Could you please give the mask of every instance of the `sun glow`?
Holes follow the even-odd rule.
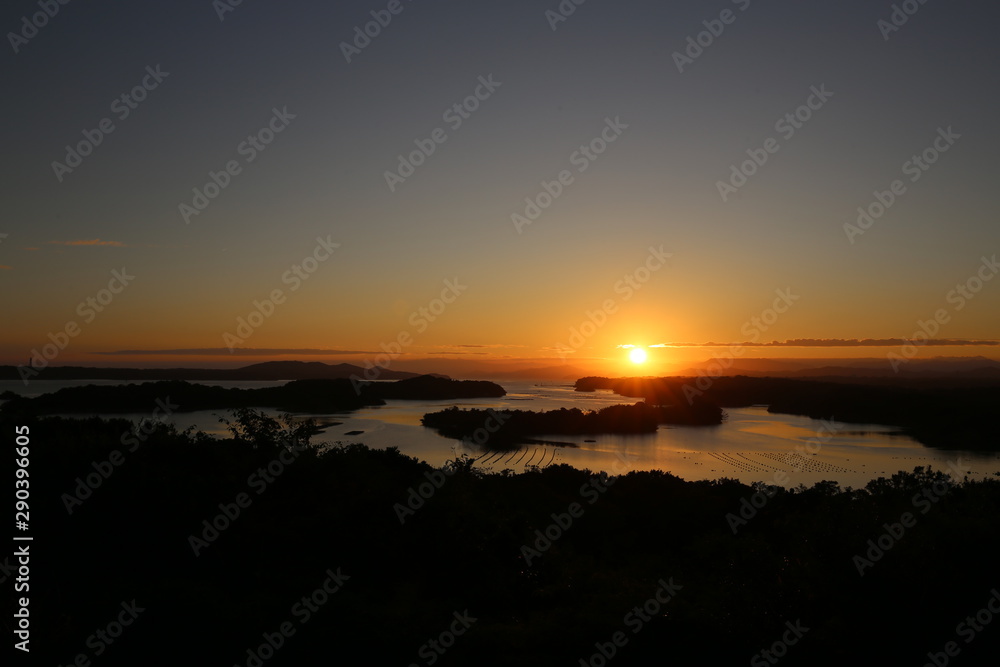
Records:
[[[632,362],[636,364],[641,364],[645,362],[647,358],[647,354],[644,348],[638,347],[634,347],[629,353],[629,357]]]

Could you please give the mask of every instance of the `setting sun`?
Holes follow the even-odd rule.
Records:
[[[629,353],[629,357],[632,362],[636,364],[640,364],[645,362],[647,358],[647,354],[644,348],[637,347],[632,349]]]

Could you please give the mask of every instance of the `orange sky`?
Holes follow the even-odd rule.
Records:
[[[469,3],[423,8],[425,30],[398,30],[349,63],[337,47],[336,31],[356,24],[359,9],[350,3],[319,3],[292,15],[277,5],[239,13],[238,23],[201,21],[167,7],[95,9],[106,48],[92,49],[93,32],[50,26],[8,66],[4,116],[18,136],[5,147],[5,207],[0,229],[0,363],[23,364],[32,355],[53,364],[237,365],[273,357],[361,362],[399,344],[398,365],[436,371],[437,362],[413,362],[444,355],[468,369],[483,361],[589,365],[632,372],[619,345],[690,344],[695,347],[653,348],[644,371],[668,372],[723,352],[708,342],[933,338],[992,341],[1000,338],[996,178],[997,92],[980,74],[996,44],[990,22],[954,12],[888,43],[874,26],[884,9],[860,3],[811,3],[796,10],[754,2],[752,18],[680,72],[671,55],[705,19],[701,3],[651,3],[636,12],[594,8],[554,32],[535,5]],[[886,357],[893,346],[752,347],[746,356]],[[996,346],[921,347],[917,356],[996,355]],[[283,351],[272,355],[231,356],[229,345]],[[121,95],[134,90],[142,100],[134,109],[122,107]],[[113,25],[145,25],[141,40]],[[115,128],[87,145],[105,118]],[[149,352],[214,348],[214,354]],[[937,48],[971,42],[981,51]],[[307,350],[347,351],[324,358]]]

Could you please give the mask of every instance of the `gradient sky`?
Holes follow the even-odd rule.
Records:
[[[459,359],[549,359],[549,364],[626,358],[621,346],[752,340],[909,338],[940,309],[947,315],[935,338],[990,341],[1000,338],[1000,280],[988,280],[970,299],[951,292],[977,275],[995,277],[988,260],[1000,251],[995,180],[998,141],[997,6],[970,0],[926,3],[886,40],[877,22],[891,19],[892,3],[861,0],[821,3],[784,0],[674,2],[589,0],[553,29],[547,16],[560,2],[402,1],[400,13],[348,64],[341,45],[389,2],[284,2],[247,0],[221,17],[212,1],[69,2],[15,52],[10,38],[39,5],[19,0],[3,4],[3,207],[0,229],[0,363],[22,363],[73,321],[80,331],[49,363],[100,365],[232,365],[272,358],[373,361],[382,344],[411,336],[394,364],[441,355]],[[275,350],[275,354],[229,355],[223,336],[276,288],[286,298],[241,347]],[[206,209],[186,223],[178,208],[232,159],[242,168]],[[774,346],[747,356],[881,356],[898,347]],[[448,139],[392,192],[384,175],[439,127]],[[717,185],[772,136],[779,149],[725,202]],[[518,229],[511,218],[565,169],[574,179],[535,221]],[[58,178],[52,166],[107,117],[116,126],[78,167]],[[898,178],[906,190],[864,233],[850,238],[844,227]],[[274,108],[296,116],[251,163],[237,147],[271,121]],[[733,20],[682,72],[674,58],[725,9]],[[443,114],[491,76],[500,85],[456,130]],[[946,129],[960,136],[916,182],[902,170]],[[573,153],[600,136],[609,118],[629,126],[581,174]],[[157,67],[168,74],[124,120],[112,103]],[[340,245],[298,288],[282,277],[316,249],[318,237]],[[833,93],[789,138],[774,125],[806,102],[815,86]],[[135,278],[96,315],[79,308],[123,268]],[[713,347],[651,349],[651,359],[665,364],[708,358]],[[764,330],[750,323],[774,305],[779,289],[798,298]],[[920,355],[984,354],[996,358],[997,346],[965,345],[920,349]],[[432,321],[420,314],[455,279],[464,289]],[[614,312],[576,338],[572,333],[608,302]],[[658,271],[643,272],[652,246],[672,255]],[[620,280],[646,278],[633,290]]]

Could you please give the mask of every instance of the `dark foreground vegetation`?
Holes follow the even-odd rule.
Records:
[[[281,386],[252,389],[226,388],[179,381],[165,381],[109,386],[91,385],[67,388],[32,398],[25,398],[10,392],[0,395],[0,399],[8,399],[0,410],[9,415],[44,415],[60,413],[94,413],[105,414],[149,411],[162,403],[169,403],[171,412],[185,412],[201,410],[269,407],[287,411],[320,413],[352,410],[371,405],[383,405],[386,399],[424,400],[472,398],[505,396],[505,390],[495,383],[483,381],[460,381],[428,375],[391,382],[357,382],[347,379],[307,379],[293,381]]]
[[[651,433],[656,431],[659,424],[716,425],[723,423],[724,413],[720,408],[697,399],[693,405],[656,406],[641,402],[631,405],[609,406],[596,411],[584,411],[577,408],[546,411],[460,409],[455,407],[424,415],[421,420],[423,425],[438,430],[442,435],[455,438],[473,438],[478,431],[489,438],[475,441],[483,447],[498,448],[519,446],[527,436],[548,434],[571,435],[617,433]],[[488,428],[493,423],[497,428]]]
[[[12,444],[15,425],[30,428],[32,664],[70,665],[80,653],[94,665],[471,665],[600,665],[600,650],[615,652],[608,665],[771,665],[760,654],[789,634],[787,624],[809,629],[782,656],[780,665],[922,665],[952,641],[961,652],[954,665],[993,664],[1000,641],[1000,615],[970,635],[958,626],[986,606],[1000,582],[1000,479],[949,484],[943,474],[920,469],[871,482],[864,490],[842,490],[833,482],[772,495],[732,480],[686,482],[663,472],[632,473],[613,479],[562,466],[520,474],[481,474],[460,459],[446,474],[395,451],[361,447],[304,448],[308,427],[293,429],[249,410],[235,415],[230,440],[215,440],[162,425],[146,436],[124,420],[0,419],[0,432]],[[143,611],[108,644],[99,637],[133,601]],[[651,604],[665,583],[674,587],[670,602]],[[872,559],[860,576],[856,555]],[[16,560],[6,553],[5,578]]]
[[[819,419],[834,419],[845,422],[898,426],[902,432],[926,445],[943,449],[1000,450],[1000,439],[997,435],[997,419],[1000,402],[1000,382],[975,386],[956,386],[952,380],[897,380],[895,384],[873,383],[863,380],[851,382],[843,378],[831,381],[737,376],[712,378],[673,377],[657,378],[618,378],[588,377],[577,380],[575,389],[582,391],[609,389],[624,396],[641,397],[653,404],[685,403],[689,400],[702,400],[724,407],[744,407],[757,404],[768,404],[770,412],[799,415]]]

